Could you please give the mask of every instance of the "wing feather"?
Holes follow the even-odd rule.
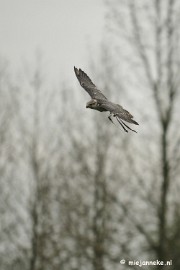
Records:
[[[94,84],[85,72],[80,69],[78,69],[75,67],[74,66],[74,71],[78,80],[80,84],[87,92],[91,97],[93,99],[106,99],[104,100],[108,99],[103,95],[101,91],[97,89],[96,85]]]

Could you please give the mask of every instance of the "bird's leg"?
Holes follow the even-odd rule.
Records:
[[[113,114],[111,112],[110,115],[109,114],[108,118],[114,125],[114,123],[112,119]]]
[[[120,119],[116,116],[116,118],[120,124],[122,126],[125,132],[128,132],[128,130],[126,129],[127,128],[132,131],[136,133],[138,132],[132,129],[127,125]],[[125,127],[126,127],[126,128]]]
[[[136,133],[138,132],[132,129],[122,121],[120,122],[124,124],[122,125],[126,125],[124,126],[126,127],[130,130]]]
[[[129,132],[128,131],[124,126],[123,124],[124,124],[117,116],[116,118],[117,120],[121,126],[124,130],[125,132]]]

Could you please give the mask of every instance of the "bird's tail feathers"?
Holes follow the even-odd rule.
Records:
[[[127,122],[130,123],[137,125],[139,125],[136,121],[132,119],[134,117],[130,114],[128,113],[130,112],[123,110],[126,112],[121,114],[117,113],[116,112],[115,116],[122,120]]]
[[[132,118],[130,123],[132,123],[136,125],[140,125],[134,120]]]

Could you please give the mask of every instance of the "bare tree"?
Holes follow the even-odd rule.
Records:
[[[176,118],[177,108],[177,101],[179,97],[179,73],[180,69],[179,48],[179,14],[178,9],[179,5],[178,1],[174,0],[163,1],[156,0],[152,1],[131,1],[109,2],[111,12],[109,23],[115,34],[120,33],[124,41],[127,44],[129,57],[125,57],[131,69],[131,73],[138,78],[140,90],[143,87],[148,90],[143,94],[151,93],[153,104],[149,108],[147,113],[145,106],[141,105],[141,113],[147,114],[149,118],[153,118],[158,124],[158,128],[149,120],[150,128],[150,132],[157,133],[156,137],[150,136],[152,145],[153,143],[156,151],[152,153],[158,156],[157,163],[152,166],[149,172],[150,181],[158,183],[155,186],[158,191],[152,190],[149,195],[146,193],[146,201],[150,203],[155,210],[155,216],[157,220],[156,227],[156,238],[152,237],[150,230],[139,222],[134,224],[140,233],[143,234],[150,248],[154,253],[156,259],[165,261],[169,259],[174,259],[174,269],[178,269],[179,261],[176,253],[172,253],[171,239],[172,235],[177,235],[177,230],[172,228],[170,224],[177,224],[176,214],[170,214],[173,208],[180,203],[178,196],[174,197],[174,189],[179,189],[178,177],[176,169],[173,164],[177,164],[180,152],[177,148],[179,144],[180,134],[176,128],[178,124],[178,119]],[[141,172],[137,172],[137,168],[134,172],[141,186],[145,180]],[[150,197],[154,198],[153,192],[159,197],[153,201]],[[147,157],[151,164],[154,157]],[[130,212],[128,207],[124,207],[126,213]],[[138,83],[135,78],[134,88]],[[177,238],[177,246],[180,244]]]
[[[59,227],[55,226],[51,234],[57,235],[53,242],[56,251],[59,256],[57,259],[57,269],[84,269],[109,269],[116,265],[119,265],[121,250],[121,236],[125,233],[119,227],[119,223],[124,219],[122,210],[118,207],[119,203],[118,198],[121,185],[123,185],[123,178],[125,166],[124,153],[126,146],[126,138],[118,127],[113,126],[109,121],[102,121],[104,115],[88,113],[84,113],[84,108],[78,109],[81,102],[72,102],[73,93],[69,90],[65,92],[67,98],[62,111],[66,117],[63,126],[63,136],[59,132],[59,136],[66,146],[66,152],[61,148],[54,169],[56,175],[53,182],[56,187],[56,209],[59,209],[59,215],[56,213],[55,222],[60,221]],[[107,80],[111,84],[111,73],[107,73],[106,80],[101,80],[102,73],[98,78],[99,82],[101,81],[103,89],[107,90]],[[76,112],[74,115],[71,114],[72,110]],[[121,140],[118,136],[122,135]],[[95,118],[89,118],[93,115]]]
[[[29,257],[29,244],[27,240],[30,228],[27,222],[28,216],[26,209],[28,203],[27,198],[28,192],[24,185],[24,172],[23,163],[20,157],[21,155],[20,134],[17,128],[18,117],[19,113],[19,101],[18,103],[19,88],[15,82],[12,79],[7,62],[1,58],[0,69],[0,109],[1,113],[0,122],[0,171],[1,177],[0,181],[1,201],[0,213],[1,219],[1,225],[0,232],[1,238],[0,267],[3,269],[25,269],[28,265],[28,260],[25,259]]]
[[[36,58],[35,69],[31,66],[27,65],[23,71],[21,85],[20,84],[21,92],[20,102],[21,104],[21,113],[19,116],[19,129],[21,133],[21,142],[23,146],[23,153],[24,161],[28,169],[28,180],[30,184],[30,195],[28,208],[26,209],[29,214],[31,223],[31,233],[29,237],[29,241],[31,245],[31,254],[29,262],[29,269],[33,270],[36,269],[49,269],[53,259],[53,256],[49,252],[49,244],[51,241],[51,231],[52,221],[51,216],[52,200],[51,193],[52,187],[51,183],[52,177],[51,166],[54,161],[53,159],[54,151],[54,146],[51,141],[54,125],[54,121],[50,124],[50,117],[52,117],[53,110],[51,106],[53,106],[55,92],[51,88],[51,91],[48,91],[43,77],[42,62],[42,57],[39,53]]]

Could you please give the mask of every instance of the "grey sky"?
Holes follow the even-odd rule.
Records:
[[[45,60],[46,66],[45,70],[55,79],[59,74],[59,80],[66,80],[72,76],[73,69],[73,65],[84,68],[88,67],[89,46],[98,51],[99,46],[103,33],[105,10],[105,6],[102,0],[13,0],[0,0],[0,34],[1,38],[0,49],[0,55],[8,58],[12,68],[18,68],[21,64],[23,60],[31,61],[33,58],[37,49],[42,49]]]

